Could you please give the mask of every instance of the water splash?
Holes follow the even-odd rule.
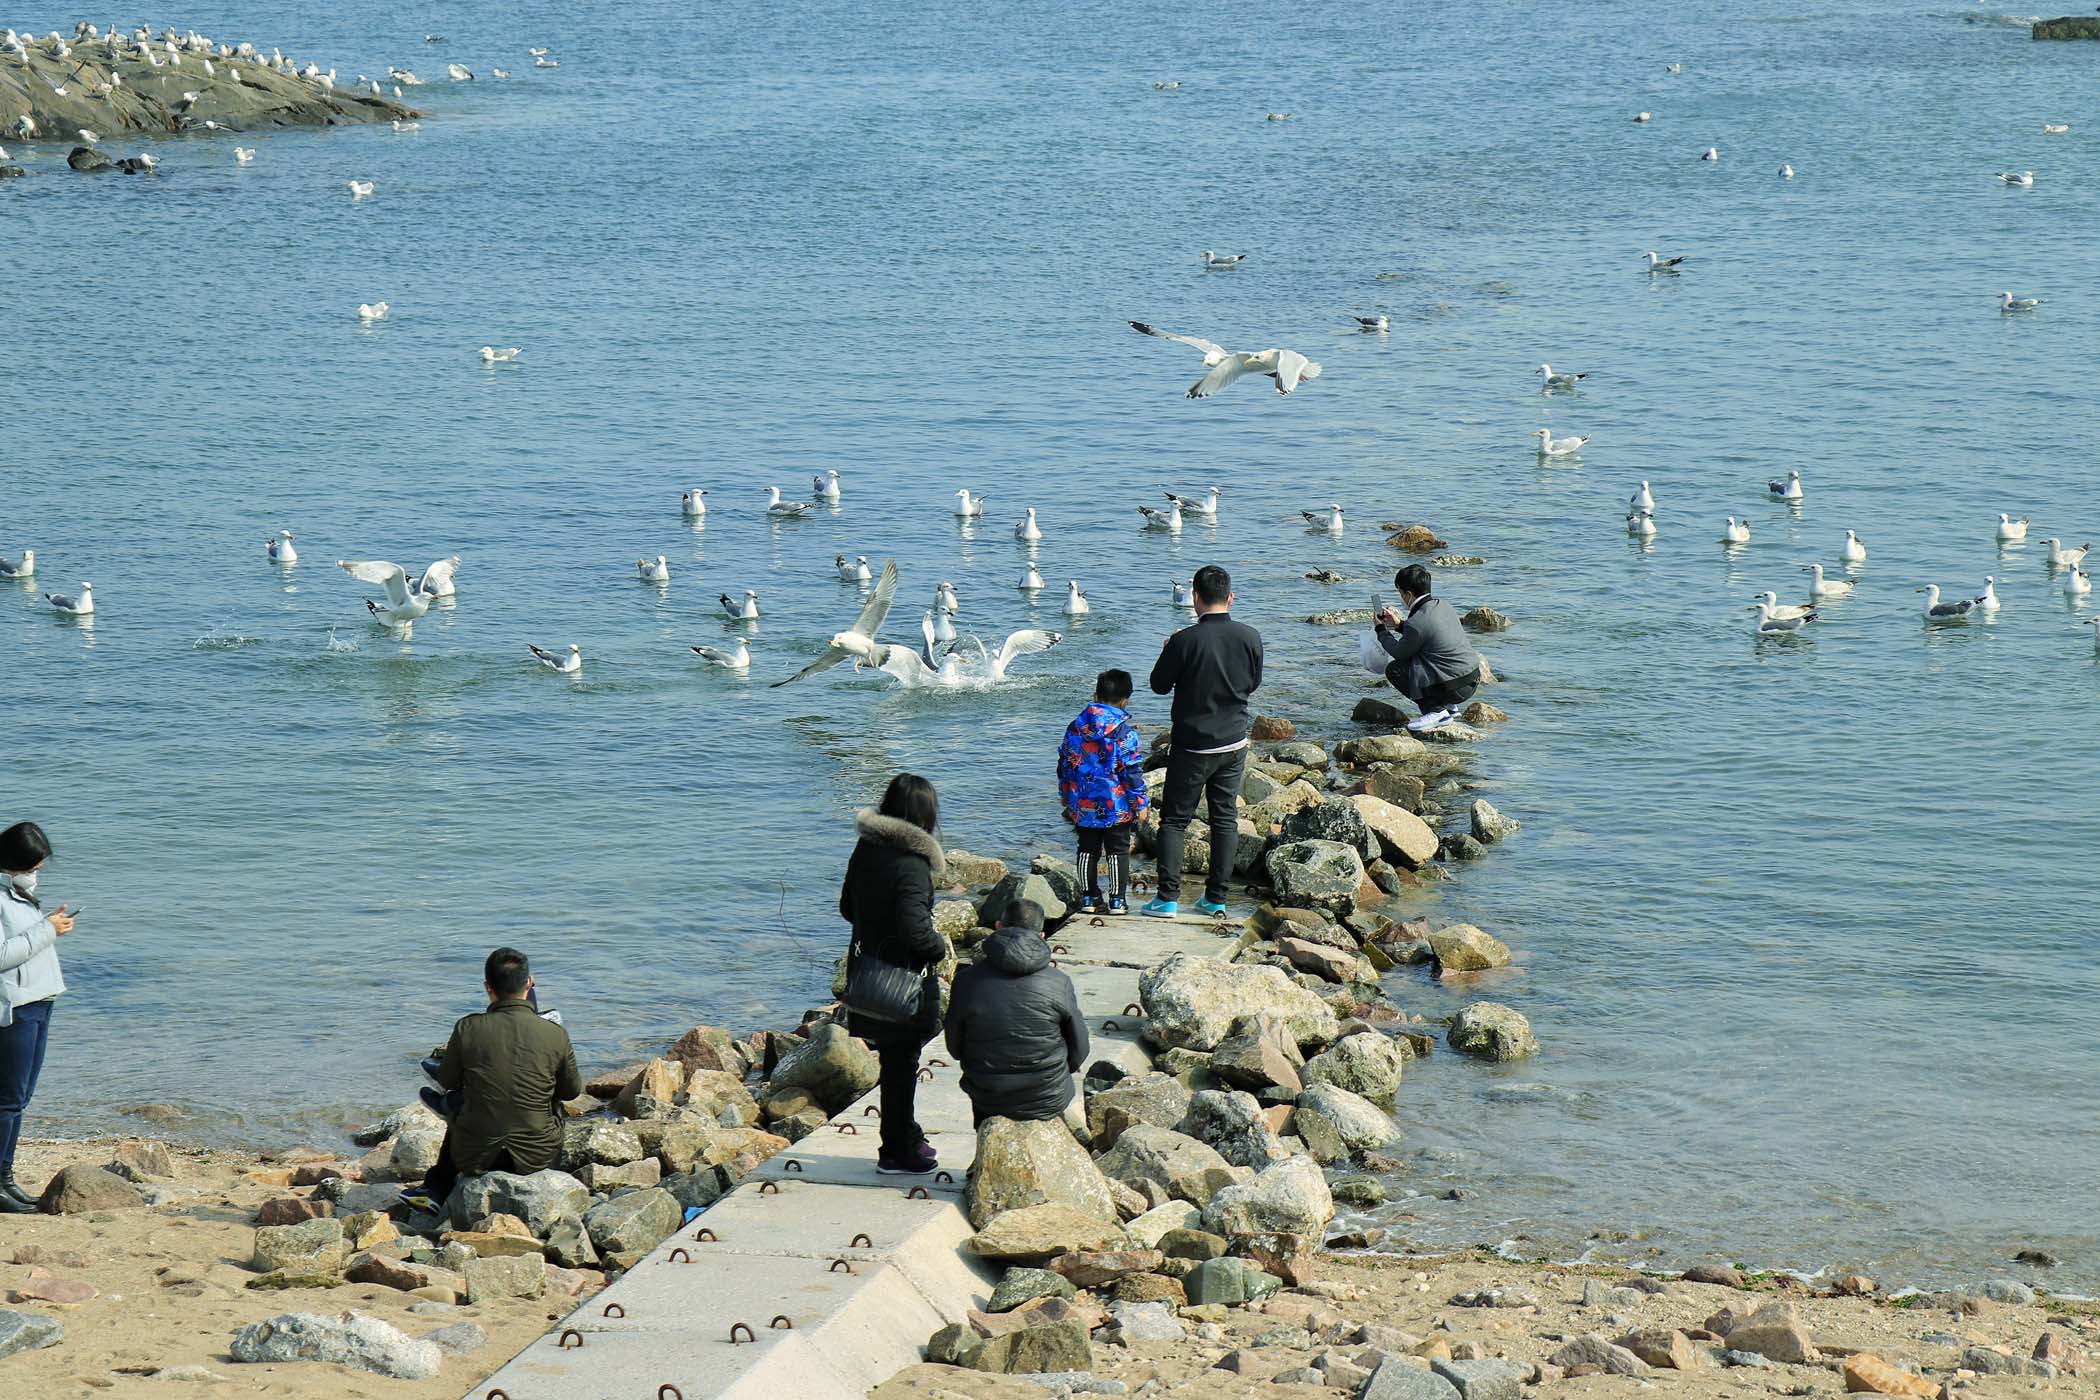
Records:
[[[231,650],[262,644],[263,638],[249,636],[217,625],[192,641],[193,650]]]
[[[359,651],[359,644],[353,640],[339,640],[337,636],[337,628],[330,626],[324,648],[330,654],[350,654]]]

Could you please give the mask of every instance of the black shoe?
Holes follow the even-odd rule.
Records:
[[[4,1190],[0,1190],[0,1214],[26,1214],[37,1213],[38,1207],[34,1202],[26,1200]]]
[[[0,1175],[0,1194],[10,1198],[33,1209],[39,1207],[39,1198],[26,1191],[18,1182],[11,1170]]]

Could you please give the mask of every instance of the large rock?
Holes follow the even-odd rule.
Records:
[[[341,1269],[345,1256],[343,1222],[330,1216],[292,1224],[260,1228],[254,1233],[253,1266],[267,1272],[281,1271],[300,1274],[333,1273]]]
[[[626,1123],[600,1118],[573,1121],[564,1126],[560,1161],[563,1169],[572,1172],[588,1164],[619,1166],[634,1162],[645,1155],[643,1144],[635,1128]]]
[[[545,1293],[547,1285],[546,1260],[538,1252],[508,1256],[469,1259],[463,1269],[468,1303],[477,1304],[500,1298],[536,1299]]]
[[[1200,1230],[1201,1216],[1199,1205],[1179,1198],[1149,1210],[1126,1222],[1124,1227],[1133,1245],[1144,1248],[1157,1248],[1167,1234],[1175,1230]]]
[[[1821,1358],[1805,1321],[1791,1303],[1773,1302],[1760,1307],[1752,1316],[1727,1331],[1726,1340],[1729,1349],[1762,1355],[1772,1360],[1791,1364],[1819,1362]]]
[[[1490,970],[1508,965],[1511,960],[1510,949],[1499,940],[1470,924],[1460,923],[1430,932],[1428,940],[1440,972],[1464,972]]]
[[[1520,822],[1501,813],[1491,804],[1484,799],[1476,799],[1471,805],[1469,814],[1471,831],[1475,839],[1485,844],[1493,844],[1522,828]]]
[[[1620,1338],[1618,1343],[1651,1367],[1687,1371],[1699,1368],[1704,1356],[1680,1330],[1664,1327],[1637,1329]]]
[[[679,1227],[683,1219],[683,1210],[673,1193],[656,1187],[616,1197],[592,1207],[582,1219],[593,1245],[606,1260],[620,1267],[631,1267]]]
[[[1550,1355],[1550,1364],[1565,1369],[1581,1366],[1596,1367],[1608,1375],[1638,1376],[1647,1374],[1648,1366],[1631,1352],[1594,1333],[1571,1338]]]
[[[77,146],[68,153],[67,162],[71,168],[77,171],[90,172],[110,169],[113,163],[110,157],[101,151],[91,146]]]
[[[245,1326],[235,1332],[229,1350],[235,1361],[250,1363],[279,1363],[306,1361],[340,1365],[397,1379],[428,1380],[439,1375],[444,1353],[434,1342],[412,1338],[384,1321],[351,1312],[332,1318],[310,1313],[292,1313]]]
[[[47,1315],[0,1310],[0,1358],[23,1352],[58,1345],[64,1338],[63,1326],[58,1319]]]
[[[1435,830],[1406,807],[1368,793],[1349,798],[1375,840],[1377,854],[1399,867],[1411,870],[1421,869],[1435,858],[1439,843]],[[1419,780],[1411,780],[1418,805],[1420,789]]]
[[[970,890],[991,887],[1007,877],[1008,868],[1005,862],[996,858],[979,856],[958,848],[950,848],[944,851],[945,867],[940,887]]]
[[[1345,1037],[1306,1063],[1304,1077],[1308,1085],[1326,1083],[1372,1100],[1389,1100],[1399,1087],[1407,1054],[1400,1042],[1377,1031],[1361,1031]]]
[[[656,1058],[646,1063],[615,1097],[612,1106],[617,1113],[629,1118],[648,1117],[652,1108],[659,1110],[673,1104],[685,1088],[686,1067],[680,1060],[673,1058]]]
[[[144,1139],[127,1139],[119,1142],[114,1149],[108,1169],[113,1173],[135,1183],[170,1181],[175,1175],[171,1154],[163,1142]]]
[[[1861,1352],[1843,1359],[1842,1370],[1845,1391],[1853,1393],[1866,1393],[1915,1398],[1915,1400],[1936,1400],[1941,1393],[1941,1384],[1916,1373],[1902,1369],[1871,1353]]]
[[[1161,1046],[1211,1051],[1229,1034],[1235,1021],[1246,1014],[1276,1017],[1301,1047],[1331,1043],[1339,1031],[1334,1011],[1316,995],[1298,984],[1279,968],[1222,962],[1179,952],[1139,976],[1140,999],[1148,1017],[1147,1036]]]
[[[1220,1188],[1233,1180],[1227,1160],[1217,1150],[1197,1138],[1142,1122],[1127,1129],[1097,1164],[1102,1175],[1142,1190],[1148,1186],[1155,1190],[1148,1198],[1163,1196],[1201,1206]]]
[[[835,1023],[820,1026],[801,1047],[780,1061],[770,1079],[775,1089],[805,1087],[824,1106],[835,1114],[875,1086],[879,1077],[879,1062],[873,1050]]]
[[[1449,1381],[1430,1370],[1399,1356],[1387,1355],[1380,1361],[1358,1400],[1460,1400],[1459,1392]]]
[[[1354,908],[1365,882],[1365,867],[1357,848],[1340,842],[1305,840],[1276,845],[1267,853],[1267,868],[1279,902],[1346,913]]]
[[[1074,1250],[1121,1249],[1128,1245],[1128,1237],[1119,1225],[1062,1203],[1048,1203],[1004,1212],[988,1221],[964,1246],[968,1252],[981,1258],[1010,1263],[1040,1263]]]
[[[1307,1087],[1297,1099],[1294,1114],[1295,1130],[1317,1159],[1330,1162],[1385,1148],[1400,1137],[1400,1131],[1389,1115],[1363,1096],[1324,1081]]]
[[[1050,880],[1041,874],[1031,873],[1009,875],[993,886],[979,906],[979,924],[985,927],[996,927],[1010,904],[1019,900],[1031,900],[1041,906],[1048,922],[1064,918],[1069,910]]]
[[[1188,1087],[1172,1075],[1154,1072],[1124,1079],[1113,1086],[1087,1095],[1085,1114],[1089,1135],[1098,1145],[1111,1141],[1122,1126],[1137,1120],[1170,1129],[1176,1129],[1186,1115],[1192,1094]]]
[[[1224,1188],[1215,1195],[1204,1210],[1205,1230],[1228,1237],[1272,1233],[1319,1235],[1336,1210],[1322,1168],[1310,1156],[1295,1156],[1266,1167],[1245,1183]]]
[[[1060,1202],[1102,1219],[1115,1219],[1116,1212],[1106,1179],[1061,1119],[1025,1123],[995,1116],[978,1129],[975,1161],[967,1192],[967,1212],[973,1228],[981,1229],[995,1216],[1006,1211],[1049,1202]]]
[[[1237,1091],[1201,1091],[1192,1096],[1190,1110],[1181,1127],[1181,1132],[1211,1146],[1227,1163],[1258,1170],[1289,1155],[1278,1137],[1263,1116],[1261,1104],[1251,1095]]]
[[[86,1213],[91,1211],[141,1208],[146,1204],[145,1197],[129,1182],[104,1168],[77,1164],[63,1167],[49,1180],[39,1202],[39,1209],[46,1214],[61,1215]]]
[[[1186,1295],[1191,1305],[1216,1304],[1232,1307],[1252,1302],[1280,1290],[1283,1282],[1246,1259],[1235,1257],[1216,1257],[1202,1261],[1184,1279]]]
[[[2078,40],[2100,40],[2100,20],[2090,16],[2066,16],[2050,19],[2038,19],[2033,22],[2030,32],[2031,39],[2041,41]]]
[[[1363,861],[1375,860],[1379,853],[1377,843],[1359,810],[1347,798],[1329,797],[1285,815],[1278,825],[1278,840],[1285,844],[1303,841],[1330,841],[1354,847]]]
[[[724,1029],[702,1025],[689,1030],[670,1048],[670,1057],[680,1062],[689,1075],[694,1070],[719,1071],[741,1076],[745,1067],[743,1057],[730,1033]]]
[[[1301,1087],[1303,1059],[1294,1035],[1281,1018],[1265,1015],[1238,1017],[1227,1037],[1218,1044],[1212,1054],[1211,1069],[1218,1078],[1235,1087],[1252,1091],[1275,1086],[1294,1093]]]
[[[535,1236],[544,1238],[559,1220],[581,1220],[590,1205],[590,1193],[583,1183],[567,1173],[548,1169],[528,1175],[494,1172],[463,1179],[453,1198],[452,1220],[462,1228],[495,1214],[507,1214],[522,1220]]]
[[[1089,1371],[1094,1363],[1086,1324],[1077,1318],[1067,1318],[1021,1329],[988,1339],[969,1364],[976,1370],[1010,1374],[1070,1373]]]
[[[1337,746],[1337,755],[1346,765],[1365,766],[1375,763],[1403,763],[1426,755],[1427,747],[1421,740],[1403,732],[1368,736],[1347,740]]]
[[[1360,954],[1343,951],[1326,943],[1286,936],[1278,940],[1278,951],[1295,968],[1339,985],[1377,981],[1376,972]]]
[[[1506,1005],[1490,1002],[1476,1002],[1463,1007],[1455,1018],[1448,1036],[1449,1044],[1463,1053],[1497,1061],[1515,1060],[1537,1053],[1540,1047],[1525,1016]]]

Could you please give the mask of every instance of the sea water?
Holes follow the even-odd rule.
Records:
[[[644,1054],[696,1022],[780,1026],[826,996],[852,812],[904,768],[937,781],[950,843],[1002,855],[1059,844],[1052,751],[1103,666],[1145,673],[1177,615],[1169,582],[1221,561],[1270,651],[1260,708],[1332,736],[1367,688],[1354,633],[1303,618],[1361,602],[1397,564],[1379,522],[1423,519],[1485,566],[1441,572],[1439,593],[1517,619],[1484,643],[1512,719],[1472,758],[1472,777],[1524,830],[1442,889],[1435,917],[1477,921],[1520,950],[1517,970],[1463,990],[1393,973],[1400,1003],[1430,1016],[1489,995],[1530,1015],[1544,1053],[1507,1068],[1437,1057],[1409,1071],[1396,1239],[1672,1263],[1711,1253],[1791,1267],[1863,1266],[1891,1283],[1977,1276],[2029,1244],[2063,1253],[2058,1286],[2100,1285],[2090,1193],[2096,1151],[2095,642],[2037,546],[1995,547],[1999,510],[2077,543],[2100,531],[2092,474],[2098,45],[2034,44],[2010,17],[1863,3],[1677,12],[1604,4],[1157,9],[1104,5],[415,7],[357,1],[323,9],[217,4],[155,18],[356,73],[416,68],[422,130],[291,131],[157,144],[159,177],[75,176],[47,143],[4,195],[0,554],[38,551],[38,582],[0,590],[5,812],[50,829],[49,897],[84,904],[32,1133],[138,1130],[130,1106],[181,1105],[176,1135],[262,1142],[316,1136],[410,1095],[416,1058],[480,1001],[480,959],[498,942],[525,948],[591,1064]],[[846,668],[774,690],[861,606],[834,554],[902,569],[889,638],[910,640],[941,579],[959,589],[965,631],[1064,630],[994,693],[908,692]],[[1256,379],[1193,403],[1194,352],[1130,333],[1131,317],[1245,348],[1296,347],[1326,371],[1286,400]],[[399,641],[372,627],[339,558],[424,564],[458,553],[458,591]],[[1750,595],[1800,597],[1810,561],[1859,583],[1797,642],[1754,639]],[[715,597],[759,591],[749,679],[706,669],[687,648],[734,638]],[[2006,605],[1996,619],[1928,630],[1914,588],[1976,593],[1989,573]],[[1144,534],[1136,505],[1223,486],[1220,522]],[[762,487],[800,498],[835,467],[844,500],[804,521],[769,522]],[[96,584],[93,624],[55,619],[36,594]],[[1529,433],[1593,437],[1574,463],[1540,466]],[[1646,478],[1660,533],[1631,541],[1621,515]],[[542,671],[526,645],[584,650],[580,679]],[[1578,395],[1541,396],[1539,361],[1591,374]],[[1768,501],[1764,483],[1792,467],[1808,485],[1799,509]],[[1344,535],[1307,534],[1297,512],[1343,503]],[[1009,531],[1030,504],[1047,536],[1031,557]],[[990,493],[981,524],[952,518],[957,487]],[[292,528],[300,564],[270,566],[263,539]],[[1836,569],[1846,527],[1870,543],[1864,567]],[[1690,258],[1677,278],[1640,270],[1647,249]],[[1068,578],[1092,597],[1083,621],[1057,615]],[[2032,316],[2001,316],[2000,290],[2048,299]],[[662,553],[669,586],[639,584],[632,561]],[[1237,272],[1204,272],[1202,248],[1249,255]],[[680,491],[707,488],[705,524],[680,519]],[[1014,586],[1032,556],[1051,586],[1033,599]],[[1727,514],[1750,520],[1750,546],[1717,543]],[[480,345],[524,347],[516,365],[483,366]]]

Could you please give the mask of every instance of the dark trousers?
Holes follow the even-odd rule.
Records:
[[[932,1037],[924,1024],[915,1023],[879,1022],[863,1016],[855,1019],[851,1032],[871,1046],[879,1060],[878,1098],[880,1114],[879,1153],[885,1157],[900,1157],[914,1152],[927,1137],[915,1118],[915,1093],[920,1065],[920,1052]]]
[[[1237,802],[1248,752],[1244,747],[1227,753],[1193,754],[1177,748],[1171,751],[1161,805],[1161,825],[1158,838],[1158,899],[1178,903],[1185,859],[1186,828],[1195,815],[1199,798],[1207,798],[1210,843],[1206,898],[1217,903],[1225,900],[1237,842]]]
[[[1127,822],[1111,827],[1077,827],[1080,877],[1084,893],[1098,901],[1104,893],[1101,876],[1104,859],[1110,871],[1110,893],[1115,900],[1127,899],[1129,880],[1129,861],[1134,823]]]
[[[1394,662],[1387,667],[1386,675],[1390,685],[1416,704],[1424,715],[1440,708],[1455,708],[1471,698],[1480,688],[1477,676],[1470,676],[1432,683],[1417,690],[1406,684],[1404,663]]]
[[[452,1131],[448,1128],[437,1162],[426,1175],[423,1185],[423,1193],[435,1201],[441,1210],[459,1180],[460,1172],[453,1156]],[[507,1148],[498,1150],[493,1160],[483,1168],[484,1172],[515,1172],[517,1164]]]
[[[53,999],[16,1007],[11,1025],[0,1028],[0,1174],[12,1173],[24,1114],[32,1097],[45,1057]]]

